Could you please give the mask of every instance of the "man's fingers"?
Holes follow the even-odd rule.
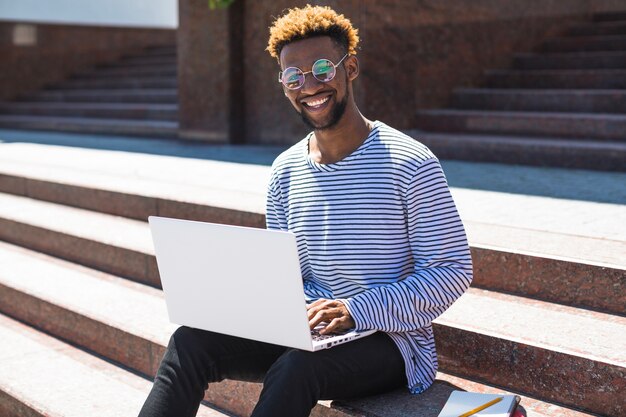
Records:
[[[315,301],[314,302],[307,305],[307,309],[314,308],[320,308],[326,306],[334,306],[337,302],[334,300],[323,299],[319,299]]]
[[[332,309],[326,309],[318,311],[313,317],[309,319],[310,328],[312,329],[321,323],[328,322],[337,317],[341,317],[341,311],[336,308]]]
[[[344,328],[346,318],[344,317],[337,317],[332,320],[327,326],[320,330],[320,334],[325,334],[334,332],[339,330],[343,330],[345,327]]]
[[[315,301],[314,302],[307,305],[307,309],[313,308],[318,306],[329,300],[323,299],[319,299]]]
[[[323,308],[319,306],[315,306],[317,307],[313,307],[307,310],[308,319],[311,320],[322,311],[323,311]]]
[[[332,300],[320,299],[312,303],[307,306],[307,311],[308,319],[311,320],[317,314],[321,311],[323,311],[331,307],[336,307],[336,302]]]
[[[342,330],[354,327],[354,322],[344,304],[340,301],[323,299],[319,299],[307,306],[307,313],[311,330],[323,322],[329,323],[320,333],[326,334],[338,330]]]
[[[313,321],[318,322],[315,324],[318,324],[325,321],[327,322],[336,317],[336,311],[333,309],[324,309],[326,310],[321,310],[316,313],[312,320]]]
[[[330,322],[320,333],[325,334],[338,331],[348,330],[354,328],[356,324],[355,324],[354,320],[347,309],[343,303],[338,302],[339,307],[335,308],[334,310],[336,313],[334,318]]]

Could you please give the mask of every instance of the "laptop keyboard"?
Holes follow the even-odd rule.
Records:
[[[320,328],[316,328],[311,330],[311,334],[313,341],[320,341],[334,337],[338,336],[339,335],[345,334],[345,332],[336,332],[329,334],[323,335],[319,333]]]

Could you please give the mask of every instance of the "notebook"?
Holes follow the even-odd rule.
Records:
[[[458,417],[499,397],[503,397],[501,401],[472,415],[472,417],[511,417],[520,401],[520,397],[515,395],[486,394],[469,392],[455,390],[451,394],[438,417]]]

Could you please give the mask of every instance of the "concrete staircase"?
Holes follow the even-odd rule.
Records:
[[[533,53],[515,53],[512,69],[486,71],[484,87],[480,88],[460,88],[454,91],[449,108],[417,111],[417,131],[413,133],[443,158],[618,171],[626,171],[626,15],[620,13],[595,15],[592,22],[572,25],[562,37],[547,40]]]
[[[22,143],[0,143],[0,338],[0,416],[135,416],[150,388],[149,378],[154,374],[174,326],[168,322],[147,221],[149,214],[259,227],[264,227],[264,191],[270,168],[266,166]],[[421,396],[410,396],[405,389],[369,398],[320,402],[312,414],[319,417],[408,416],[436,417],[452,389],[521,393],[527,416],[564,417],[597,415],[618,416],[626,414],[626,289],[626,234],[615,225],[626,224],[625,206],[462,189],[452,189],[467,229],[475,265],[475,280],[470,291],[434,323],[441,370],[434,386]],[[260,390],[260,385],[227,381],[211,386],[199,416],[248,415]]]
[[[160,46],[147,48],[135,54],[123,57],[117,62],[75,74],[68,80],[50,86],[43,90],[20,97],[17,101],[0,103],[0,127],[38,130],[161,137],[176,137],[178,126],[177,67],[175,46]]]

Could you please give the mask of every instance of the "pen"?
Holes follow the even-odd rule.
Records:
[[[459,417],[468,417],[491,406],[501,401],[503,397],[499,397],[494,399],[465,413],[460,415]]]

